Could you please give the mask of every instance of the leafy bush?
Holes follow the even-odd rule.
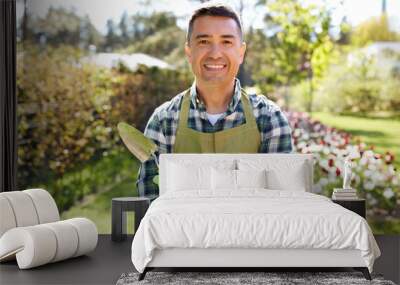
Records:
[[[142,131],[144,131],[147,122],[156,107],[169,100],[179,93],[190,87],[192,81],[192,77],[187,70],[174,70],[154,68],[149,68],[145,66],[140,66],[138,70],[134,72],[122,68],[117,72],[118,76],[113,82],[113,88],[115,95],[112,100],[112,117],[129,123]]]
[[[80,66],[79,59],[81,55],[76,49],[64,46],[56,49],[49,48],[41,52],[33,46],[24,46],[24,51],[18,54],[17,77],[18,119],[18,176],[19,188],[24,189],[45,182],[53,181],[61,177],[67,172],[98,156],[103,151],[110,148],[116,142],[116,136],[112,134],[108,119],[110,115],[110,106],[108,102],[112,95],[110,87],[110,76],[107,71],[88,66]],[[47,188],[59,203],[62,199],[61,205],[70,205],[76,198],[80,196],[79,191],[68,193],[68,189],[61,189],[60,185],[54,184],[52,188]]]
[[[310,82],[308,81],[301,81],[301,82],[291,87],[289,92],[290,94],[289,99],[288,106],[291,110],[302,111],[307,111],[310,101]]]
[[[391,68],[387,74],[388,81],[387,79],[381,86],[381,100],[380,104],[382,110],[399,111],[400,109],[400,66]],[[400,62],[400,53],[398,62]]]
[[[60,176],[75,165],[92,158],[101,141],[100,149],[111,146],[104,142],[109,141],[110,128],[107,124],[108,108],[104,103],[111,95],[105,71],[95,69],[91,67],[80,67],[78,62],[79,54],[75,49],[65,47],[40,51],[32,46],[26,49],[19,56],[17,71],[17,76],[19,163],[19,172],[21,180],[28,185],[34,181],[33,176],[41,177],[50,171]]]
[[[339,64],[332,66],[325,77],[317,94],[314,106],[317,110],[328,111],[338,113],[348,112],[365,114],[375,111],[397,111],[400,105],[399,78],[395,73],[389,72],[383,68],[377,66],[375,59],[362,54],[354,54],[348,59],[344,60]]]

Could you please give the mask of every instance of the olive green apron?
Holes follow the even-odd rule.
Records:
[[[180,115],[175,142],[173,149],[173,153],[257,153],[259,150],[261,138],[254,115],[250,106],[250,102],[247,94],[242,89],[241,96],[241,101],[243,106],[246,123],[236,127],[212,133],[205,133],[191,129],[187,126],[188,122],[190,102],[190,91],[187,91],[183,97],[180,111]]]

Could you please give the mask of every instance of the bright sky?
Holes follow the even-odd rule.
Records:
[[[182,18],[177,24],[185,29],[190,12],[198,6],[197,1],[185,0],[177,0],[171,1],[163,0],[153,1],[153,6],[145,6],[146,0],[46,0],[27,0],[31,13],[40,17],[44,16],[50,6],[57,7],[64,7],[75,10],[78,14],[83,15],[87,14],[97,29],[101,32],[105,33],[106,29],[106,22],[110,17],[117,22],[125,10],[128,14],[133,14],[139,11],[146,11],[150,12],[155,10],[170,11]],[[325,3],[330,6],[335,7],[334,14],[334,21],[339,22],[345,14],[350,23],[355,25],[371,17],[378,16],[381,12],[381,0],[302,0],[306,3]],[[261,7],[256,10],[249,9],[256,0],[241,1],[246,4],[243,14],[243,20],[245,28],[251,25],[257,28],[262,26],[263,11]],[[394,29],[400,31],[400,0],[386,0],[387,11]],[[21,16],[23,12],[22,4],[24,0],[17,0],[17,17]],[[228,3],[237,8],[240,0],[222,1]]]

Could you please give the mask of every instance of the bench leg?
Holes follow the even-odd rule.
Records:
[[[360,271],[362,272],[366,280],[372,280],[371,276],[367,267],[357,267],[353,269],[356,269],[354,270]]]
[[[146,274],[148,270],[148,268],[146,267],[143,272],[139,274],[138,281],[140,281],[144,279]]]
[[[122,204],[117,201],[112,201],[112,241],[120,242],[126,239],[127,237],[127,228],[126,223],[127,220],[126,213],[122,208]]]

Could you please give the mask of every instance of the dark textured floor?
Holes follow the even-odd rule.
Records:
[[[110,235],[100,235],[98,245],[95,251],[88,255],[28,270],[19,270],[15,261],[0,264],[0,285],[19,284],[115,284],[122,273],[135,271],[130,259],[130,249],[132,237],[125,241],[120,243],[112,242]],[[374,268],[374,272],[383,274],[385,278],[399,284],[400,280],[400,236],[390,236],[379,235],[375,236],[382,253],[382,255],[376,262]]]
[[[373,274],[371,281],[364,278],[361,272],[278,272],[155,272],[151,271],[147,273],[145,280],[138,281],[138,273],[123,274],[122,277],[118,280],[117,285],[184,285],[188,284],[215,285],[282,285],[395,285],[394,281],[384,280],[382,275]]]

